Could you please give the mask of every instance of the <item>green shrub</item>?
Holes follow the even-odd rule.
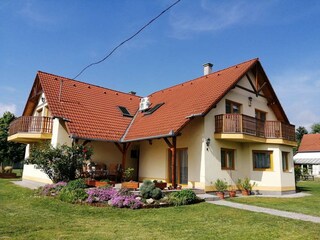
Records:
[[[87,199],[88,195],[85,190],[86,189],[81,188],[73,189],[71,189],[67,187],[66,187],[62,189],[59,194],[59,199],[62,201],[70,203],[75,203],[84,201]]]
[[[73,180],[68,182],[67,186],[65,187],[71,190],[80,189],[78,188],[84,189],[88,187],[86,184],[84,179],[78,178],[80,179]]]
[[[198,197],[196,195],[192,190],[188,189],[183,189],[183,190],[171,193],[169,196],[169,203],[175,206],[185,205],[195,203],[197,200],[198,202]]]
[[[141,187],[140,188],[140,192],[142,197],[146,199],[152,198],[158,200],[162,198],[162,191],[158,188],[156,188],[154,183],[152,181],[148,180],[144,180],[144,181]]]
[[[86,146],[80,145],[74,145],[70,147],[66,145],[62,145],[55,148],[49,144],[45,143],[41,145],[37,145],[33,146],[30,150],[30,157],[25,161],[29,164],[35,164],[37,168],[43,170],[54,183],[61,181],[68,181],[76,179],[78,171],[82,169],[85,160],[89,160],[93,152],[91,148]]]

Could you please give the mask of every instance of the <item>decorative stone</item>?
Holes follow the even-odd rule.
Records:
[[[147,204],[151,204],[154,203],[154,199],[151,198],[146,200]]]

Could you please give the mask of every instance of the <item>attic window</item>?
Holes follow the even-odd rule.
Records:
[[[122,113],[124,117],[131,117],[132,118],[133,117],[130,113],[127,108],[122,106],[118,106],[119,109]]]
[[[150,115],[151,114],[161,107],[164,103],[159,103],[161,104],[156,104],[155,106],[150,109],[146,111],[144,115]]]

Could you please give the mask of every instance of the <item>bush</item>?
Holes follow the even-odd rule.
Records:
[[[71,190],[79,189],[80,188],[84,189],[88,187],[86,184],[84,179],[78,178],[80,179],[73,180],[68,182],[67,186],[66,187]]]
[[[65,181],[67,182],[76,178],[77,171],[81,170],[85,160],[89,160],[92,154],[92,149],[82,145],[74,145],[70,147],[66,145],[62,145],[55,148],[48,144],[43,144],[31,148],[30,155],[26,162],[29,164],[35,164],[37,168],[43,170],[54,183],[61,181]]]
[[[162,198],[162,193],[161,189],[155,187],[155,185],[152,181],[148,180],[144,180],[144,181],[141,187],[140,188],[140,192],[142,197],[146,199],[152,198],[158,200]]]
[[[65,182],[59,182],[55,184],[48,184],[42,187],[38,188],[37,192],[39,195],[50,196],[54,196],[58,194],[62,189],[62,188],[66,186],[68,184]]]
[[[82,202],[87,199],[88,195],[85,190],[86,189],[81,188],[75,189],[71,189],[67,187],[66,187],[62,189],[59,194],[59,199],[62,201],[70,203],[75,203]]]
[[[112,188],[90,188],[92,189],[87,189],[86,191],[88,195],[88,197],[86,201],[89,203],[98,202],[106,202],[113,198],[117,193],[117,190],[116,190]]]
[[[177,206],[190,204],[194,203],[198,201],[198,197],[196,195],[192,190],[188,189],[183,189],[183,190],[176,192],[171,193],[169,196],[169,200],[168,200],[171,205]]]

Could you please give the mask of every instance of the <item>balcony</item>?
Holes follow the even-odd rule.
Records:
[[[240,114],[223,114],[215,116],[215,139],[221,139],[230,140],[244,142],[258,142],[280,144],[284,144],[292,146],[296,146],[295,135],[295,126],[293,125],[283,123],[279,121],[263,121],[246,115]]]
[[[23,116],[16,119],[10,123],[8,141],[18,142],[23,143],[27,143],[38,142],[42,140],[52,139],[52,118],[48,117]]]

